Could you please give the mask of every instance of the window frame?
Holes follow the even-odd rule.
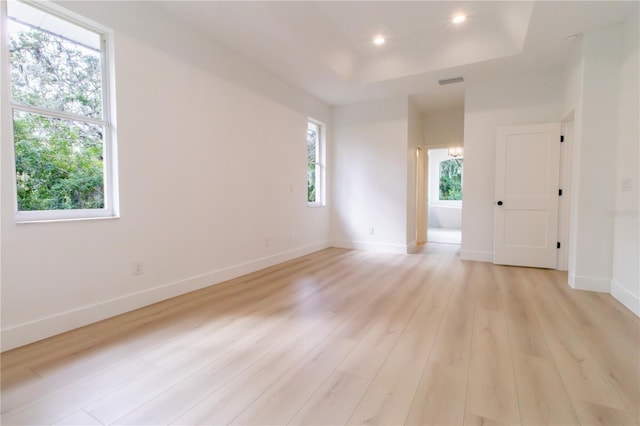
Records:
[[[112,63],[113,52],[113,32],[103,26],[48,1],[38,2],[27,0],[10,0],[22,3],[98,34],[100,38],[100,55],[102,79],[102,118],[89,117],[13,102],[11,88],[8,21],[8,1],[0,5],[1,23],[5,29],[1,42],[3,47],[1,79],[2,83],[2,94],[3,113],[1,118],[9,133],[7,137],[9,144],[12,180],[14,218],[16,223],[44,222],[74,220],[119,218],[119,213],[115,111],[115,70]],[[104,207],[99,209],[70,209],[19,211],[18,200],[15,144],[13,123],[15,111],[37,114],[42,116],[104,126],[103,145],[103,167]]]
[[[462,203],[463,199],[457,200],[444,200],[440,198],[441,193],[440,190],[440,185],[442,177],[442,163],[449,161],[456,160],[465,160],[462,156],[458,157],[454,157],[448,156],[447,158],[438,162],[438,186],[437,199],[437,203],[443,205],[458,205]],[[461,191],[462,187],[464,172],[463,171],[463,166],[462,164],[461,172],[460,176],[461,176]],[[464,197],[462,191],[461,192],[462,197]]]
[[[318,134],[316,150],[316,161],[312,163],[307,160],[307,171],[310,164],[314,164],[316,172],[316,201],[311,202],[307,200],[307,207],[322,207],[326,206],[326,163],[325,159],[326,151],[326,124],[320,121],[310,117],[307,118],[307,130],[308,132],[309,123],[312,123],[318,127]],[[307,187],[308,185],[308,176],[307,178]]]

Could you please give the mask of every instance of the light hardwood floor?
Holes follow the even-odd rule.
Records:
[[[396,255],[329,249],[2,354],[2,424],[94,425],[193,424],[276,425],[295,424],[474,425],[595,425],[638,424],[640,405],[640,320],[608,295],[570,290],[563,272],[459,261],[457,246],[430,244],[418,255]]]

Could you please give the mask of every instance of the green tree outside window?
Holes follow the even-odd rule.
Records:
[[[104,160],[104,143],[105,127],[99,123],[103,116],[102,93],[102,71],[99,51],[51,33],[12,20],[10,24],[9,44],[11,95],[14,106],[13,123],[18,211],[89,209],[100,209],[105,207]],[[47,111],[66,114],[69,119],[47,115]]]
[[[440,162],[439,198],[441,200],[462,200],[462,171],[463,159],[452,159]]]

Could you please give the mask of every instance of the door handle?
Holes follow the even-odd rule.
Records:
[[[502,206],[503,204],[503,202],[502,201],[498,201],[497,204],[498,206]]]

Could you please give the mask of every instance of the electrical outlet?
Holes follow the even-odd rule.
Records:
[[[369,235],[374,235],[375,231],[374,227],[371,227],[369,230]]]
[[[266,237],[264,241],[265,248],[266,247],[270,247],[270,238]]]
[[[622,182],[621,186],[621,190],[626,192],[631,191],[632,191],[632,179],[623,179]]]
[[[291,241],[295,240],[295,232],[291,231],[293,232],[290,232],[290,239]]]
[[[144,272],[144,263],[141,261],[137,261],[139,262],[135,262],[133,265],[132,271],[133,275],[142,275]]]

